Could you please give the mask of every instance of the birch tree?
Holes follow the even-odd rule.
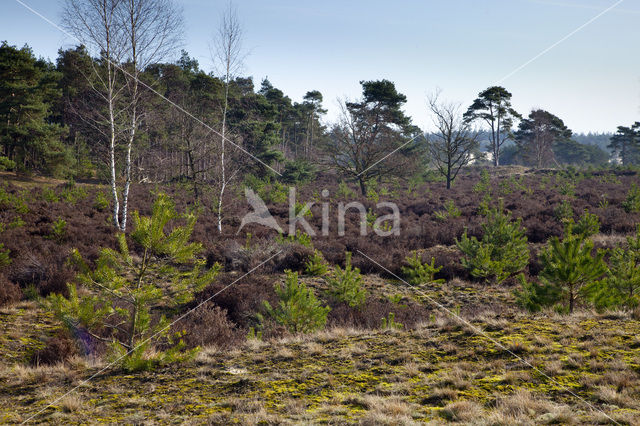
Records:
[[[220,184],[217,203],[217,229],[222,234],[223,200],[226,188],[236,173],[228,173],[228,167],[226,155],[226,144],[228,136],[227,121],[227,116],[229,105],[229,90],[230,82],[242,68],[243,58],[242,44],[243,32],[234,6],[230,3],[222,16],[220,25],[214,37],[212,49],[212,59],[216,68],[223,79],[224,85],[224,92],[222,110],[220,138],[221,142],[220,151]]]
[[[90,53],[100,55],[101,67],[94,65],[92,75],[87,78],[106,106],[106,114],[97,114],[92,110],[93,120],[107,140],[109,155],[110,183],[113,200],[113,223],[121,232],[126,230],[133,146],[141,119],[141,91],[140,73],[149,65],[166,57],[178,45],[182,22],[181,13],[172,0],[66,0],[63,24],[81,43],[88,47]],[[124,175],[125,182],[122,191],[122,201],[119,197],[117,159],[118,144],[125,142]]]
[[[182,27],[182,17],[181,12],[172,0],[123,0],[119,9],[119,17],[125,41],[127,66],[124,73],[128,95],[128,117],[124,167],[125,181],[122,196],[122,215],[119,226],[122,231],[126,231],[129,192],[131,181],[131,154],[137,131],[142,117],[141,110],[141,94],[140,73],[151,64],[165,59],[179,47]]]
[[[108,162],[110,174],[110,183],[113,200],[112,218],[115,226],[120,229],[120,221],[119,210],[120,206],[117,185],[116,160],[116,146],[118,142],[120,130],[119,120],[121,113],[118,106],[124,87],[121,83],[122,79],[118,68],[124,52],[124,42],[123,35],[118,18],[118,10],[121,4],[121,0],[67,0],[65,6],[63,24],[78,40],[88,48],[90,52],[99,54],[101,66],[92,61],[92,74],[85,76],[92,89],[104,103],[107,110],[103,113],[96,108],[85,116],[105,138],[108,146]]]

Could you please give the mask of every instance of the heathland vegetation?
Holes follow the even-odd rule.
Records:
[[[208,73],[183,50],[178,61],[168,60],[180,37],[181,17],[170,0],[90,1],[68,0],[64,24],[83,44],[60,51],[55,64],[35,57],[30,48],[0,45],[0,422],[145,422],[410,424],[427,420],[477,424],[637,424],[640,405],[640,122],[605,135],[575,135],[560,118],[540,108],[524,114],[512,108],[512,95],[505,87],[488,87],[466,108],[431,95],[427,104],[436,130],[419,129],[402,109],[407,99],[390,80],[361,81],[362,97],[342,103],[339,120],[327,123],[321,92],[312,89],[297,103],[266,79],[256,88],[251,77],[238,75],[242,57],[242,30],[232,10],[226,13],[213,47],[217,71]],[[271,215],[268,225],[245,222],[246,194],[255,195]],[[301,223],[285,234],[293,216]]]

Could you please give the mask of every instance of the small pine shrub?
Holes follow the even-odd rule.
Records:
[[[356,193],[343,181],[341,181],[338,186],[338,192],[337,190],[336,196],[341,199],[349,199],[354,198],[356,197]]]
[[[312,247],[312,243],[311,236],[299,230],[297,230],[295,235],[286,235],[281,234],[275,238],[279,244],[296,243],[306,247]]]
[[[490,182],[491,184],[489,172],[488,173],[487,169],[482,169],[480,176],[480,181],[474,185],[473,190],[474,192],[479,193],[485,193],[489,192],[490,188]]]
[[[294,208],[295,217],[296,216],[298,216],[305,207],[307,203],[304,203],[296,201]],[[311,218],[314,216],[310,208],[309,210],[308,210],[304,213],[303,217],[307,218]]]
[[[25,214],[29,212],[29,209],[25,201],[26,196],[24,194],[16,195],[11,193],[6,190],[6,183],[0,187],[0,207],[13,210],[17,213],[21,214]]]
[[[11,264],[10,251],[10,250],[4,248],[4,244],[0,242],[0,269],[10,265]]]
[[[64,188],[61,193],[60,197],[66,202],[70,204],[75,205],[79,201],[85,199],[88,195],[87,191],[82,187],[76,185],[74,181],[70,181],[65,184]]]
[[[564,181],[559,184],[558,189],[559,193],[562,195],[569,197],[575,197],[575,184],[571,182],[567,181]]]
[[[186,350],[181,331],[171,336],[169,330],[169,320],[163,315],[158,318],[152,315],[152,309],[162,306],[172,308],[191,301],[195,294],[213,281],[219,270],[219,264],[204,272],[205,261],[195,256],[202,249],[200,244],[189,242],[196,219],[192,214],[182,215],[186,225],[173,227],[167,234],[168,223],[180,217],[174,210],[174,206],[168,196],[160,193],[154,203],[151,217],[142,217],[135,211],[132,216],[133,229],[129,237],[141,248],[142,256],[132,256],[124,234],[117,234],[118,250],[106,248],[101,251],[94,270],[90,269],[76,250],[72,254],[72,260],[82,272],[77,278],[81,285],[80,292],[75,284],[68,284],[68,297],[58,294],[49,295],[43,305],[74,332],[83,329],[88,331],[92,339],[107,343],[111,350],[110,357],[126,370],[149,369],[159,365],[192,359],[198,349]],[[153,348],[154,342],[163,346]]]
[[[591,214],[587,211],[585,211],[584,215],[580,218],[578,222],[574,224],[568,224],[568,226],[572,226],[572,231],[574,234],[581,235],[586,238],[588,238],[600,232],[600,222],[598,216],[594,214]]]
[[[439,272],[442,268],[442,266],[435,266],[435,259],[433,256],[430,263],[422,263],[421,259],[417,251],[414,251],[412,256],[407,257],[406,262],[410,265],[407,267],[402,266],[402,271],[409,284],[413,285],[428,284],[441,284],[446,281],[443,279],[435,279],[435,274]]]
[[[555,217],[561,222],[565,222],[573,219],[573,209],[571,205],[567,200],[563,200],[554,210]]]
[[[540,276],[550,284],[558,288],[566,302],[565,306],[569,313],[573,312],[576,302],[583,297],[584,289],[592,286],[608,271],[603,259],[605,252],[600,250],[594,255],[592,254],[594,243],[584,235],[574,234],[569,224],[561,241],[557,236],[551,239],[547,248],[543,250],[540,257],[543,268]]]
[[[529,252],[525,230],[521,226],[521,220],[512,221],[510,213],[506,214],[502,213],[502,202],[500,207],[488,210],[486,222],[482,226],[484,235],[480,241],[474,237],[468,238],[466,229],[460,240],[456,240],[456,244],[465,256],[462,260],[463,266],[469,270],[474,277],[487,279],[492,277],[496,283],[500,283],[510,276],[521,271],[527,266],[529,259]]]
[[[633,183],[631,187],[624,202],[623,201],[622,206],[627,213],[635,213],[640,212],[640,189],[637,184]]]
[[[339,302],[344,302],[353,307],[359,307],[364,303],[366,296],[366,291],[363,287],[363,278],[360,273],[360,269],[351,265],[351,252],[346,252],[345,269],[336,266],[333,276],[326,278],[329,286],[328,294]]]
[[[403,324],[395,321],[395,313],[391,312],[390,312],[386,318],[384,316],[381,320],[381,328],[384,329],[394,329],[399,330],[403,328],[404,326]]]
[[[312,257],[306,262],[305,267],[305,274],[313,276],[324,276],[327,272],[328,268],[327,264],[322,255],[318,250],[314,250]]]
[[[461,216],[461,211],[457,208],[452,200],[448,200],[444,205],[444,210],[435,212],[435,218],[440,221],[445,221],[449,218],[456,218]]]
[[[56,193],[53,189],[46,187],[48,188],[43,188],[41,194],[43,200],[47,202],[54,203],[55,203],[59,202],[59,198]]]
[[[587,289],[590,300],[594,303],[595,307],[600,310],[608,308],[624,308],[633,309],[640,305],[640,224],[634,237],[627,237],[627,247],[617,247],[610,252],[609,265],[609,269],[606,276],[603,280],[592,283]]]
[[[518,280],[520,284],[520,288],[515,290],[514,293],[517,305],[532,312],[537,312],[546,307],[552,306],[560,300],[561,293],[559,288],[543,278],[540,284],[527,281],[523,273],[518,275]]]
[[[298,272],[286,271],[286,279],[284,285],[275,285],[275,291],[279,299],[278,306],[272,307],[267,300],[263,304],[267,316],[279,324],[285,327],[290,333],[310,333],[321,329],[325,326],[330,308],[322,306],[311,289],[307,288],[305,284],[299,282]],[[257,316],[264,325],[265,319],[262,315]]]
[[[65,240],[67,236],[67,222],[63,219],[59,217],[52,225],[51,233],[46,238],[54,240],[58,242],[61,242]]]
[[[98,191],[94,200],[93,207],[97,210],[101,212],[105,211],[109,208],[110,204],[110,202],[108,198],[104,192],[100,191]]]

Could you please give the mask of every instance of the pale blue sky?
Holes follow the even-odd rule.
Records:
[[[386,78],[395,82],[398,89],[409,98],[405,109],[419,126],[428,127],[429,119],[425,105],[427,94],[440,87],[444,98],[469,104],[478,92],[491,85],[616,2],[612,0],[401,0],[394,1],[366,0],[351,1],[343,0],[306,1],[297,0],[236,0],[235,4],[245,32],[245,47],[249,53],[245,61],[245,74],[253,76],[257,87],[265,76],[295,101],[300,101],[306,91],[316,89],[323,93],[330,118],[335,117],[337,97],[357,97],[360,92],[359,81]],[[573,131],[614,131],[617,125],[627,125],[640,120],[640,0],[625,0],[621,4],[502,83],[513,95],[514,106],[525,115],[533,108],[544,108],[561,117]],[[0,39],[20,46],[27,42],[37,55],[55,60],[57,48],[72,46],[73,41],[13,0],[1,0]],[[203,69],[210,70],[209,43],[227,1],[184,0],[179,2],[183,5],[186,24],[185,49],[198,59]],[[59,22],[61,6],[57,0],[21,0],[55,22]]]

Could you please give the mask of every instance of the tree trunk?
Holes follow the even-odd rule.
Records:
[[[569,292],[569,313],[573,313],[574,307],[574,301],[575,297],[574,294],[573,289],[574,288],[570,287]]]
[[[366,184],[363,178],[361,177],[358,178],[358,179],[361,191],[361,194],[364,196],[366,196]]]

